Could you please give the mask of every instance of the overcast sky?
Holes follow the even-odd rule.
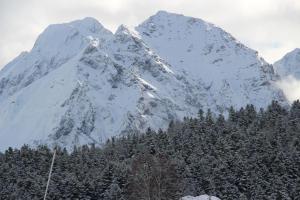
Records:
[[[240,41],[250,47],[259,51],[260,55],[264,57],[267,61],[272,63],[280,58],[287,52],[300,47],[300,0],[0,0],[0,68],[23,51],[27,51],[31,49],[37,37],[49,24],[66,22],[90,16],[95,18],[107,28],[113,31],[121,24],[125,24],[129,26],[134,26],[140,23],[151,15],[155,14],[159,10],[165,10],[199,18],[213,23],[229,32]]]

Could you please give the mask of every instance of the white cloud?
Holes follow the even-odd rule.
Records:
[[[270,62],[277,60],[288,51],[300,46],[300,0],[212,0],[208,1],[200,0],[108,0],[28,0],[24,1],[18,0],[1,0],[0,3],[0,68],[9,61],[15,57],[23,50],[30,50],[39,33],[41,33],[46,26],[53,23],[59,23],[81,18],[88,16],[94,17],[100,21],[104,26],[112,30],[116,29],[118,25],[123,24],[134,26],[140,23],[145,19],[159,10],[165,10],[183,14],[204,19],[221,27],[232,34],[242,42],[250,47],[255,49]]]

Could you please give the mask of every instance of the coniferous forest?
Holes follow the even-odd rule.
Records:
[[[228,116],[216,115],[208,110],[204,112],[200,110],[197,118],[186,118],[182,121],[172,121],[166,131],[159,130],[155,131],[150,128],[144,133],[134,133],[110,139],[102,147],[88,146],[76,147],[71,153],[64,149],[58,149],[48,193],[48,199],[93,199],[116,200],[177,200],[186,195],[194,195],[207,194],[217,196],[223,200],[230,199],[244,200],[249,199],[261,200],[266,199],[279,200],[300,199],[300,101],[294,102],[290,108],[284,108],[274,101],[265,109],[256,110],[252,104],[238,110],[229,109]],[[53,152],[45,146],[34,148],[24,146],[20,149],[14,149],[10,148],[0,154],[0,199],[42,199],[44,194]]]

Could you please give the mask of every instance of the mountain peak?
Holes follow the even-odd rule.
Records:
[[[284,61],[285,62],[289,61],[290,63],[290,61],[299,62],[298,65],[300,62],[300,48],[295,48],[295,49],[289,52],[285,55],[284,54],[283,58],[276,62],[276,63],[281,61],[282,62]]]
[[[152,16],[152,17],[157,16],[184,16],[184,15],[176,13],[170,12],[163,10],[159,10],[157,13]]]
[[[295,48],[294,51],[300,52],[300,48]]]
[[[59,47],[54,45],[62,45],[62,43],[65,43],[72,39],[73,39],[79,36],[80,37],[86,37],[90,36],[97,37],[104,37],[107,35],[111,35],[112,33],[108,30],[103,27],[96,19],[89,17],[79,20],[72,21],[67,23],[55,24],[50,25],[41,33],[36,42],[34,47],[36,48],[42,45],[42,49],[45,46]],[[53,41],[51,43],[47,42],[49,41]]]
[[[169,18],[175,17],[176,18],[185,18],[190,19],[190,18],[199,20],[203,21],[202,19],[198,18],[196,18],[192,17],[177,13],[175,13],[163,10],[159,10],[159,11],[150,17],[151,18],[156,18],[160,17]]]
[[[245,67],[254,66],[253,60],[257,60],[257,56],[256,51],[248,48],[239,42],[227,32],[220,28],[212,24],[199,19],[178,14],[171,13],[164,11],[160,11],[152,16],[137,27],[136,29],[143,40],[164,59],[168,61],[176,70],[181,71],[183,70],[198,79],[200,75],[208,83],[212,81],[221,82],[220,78],[210,76],[211,73],[217,74],[220,73],[228,73],[230,70],[239,71],[238,67],[234,68],[233,65],[237,66],[241,66],[240,61],[244,59],[243,64],[247,63]],[[194,72],[199,71],[199,74]]]
[[[296,48],[289,53],[293,54],[299,54],[300,56],[300,48]]]
[[[71,24],[100,24],[100,22],[96,19],[92,17],[86,17],[78,20],[74,20],[68,23]]]
[[[54,59],[58,59],[65,60],[70,58],[80,51],[88,45],[91,39],[96,39],[102,41],[112,36],[111,32],[103,27],[96,19],[89,17],[82,19],[73,21],[66,23],[49,25],[39,36],[34,45],[32,52],[39,55],[42,58],[49,61]]]
[[[111,32],[104,28],[104,27],[99,21],[94,18],[90,17],[87,17],[80,20],[71,21],[71,22],[65,24],[71,26],[83,32],[88,30],[89,32],[94,33]]]
[[[295,48],[295,49],[289,52],[285,55],[281,59],[274,63],[274,66],[277,73],[283,78],[290,75],[298,79],[300,79],[300,48]]]
[[[290,58],[296,56],[298,54],[300,54],[300,48],[296,48],[294,49],[291,51],[290,51],[283,56],[283,58]]]
[[[148,23],[156,23],[154,24],[169,23],[167,24],[175,23],[190,22],[197,22],[199,23],[210,24],[201,19],[183,15],[183,14],[174,13],[166,11],[160,10],[155,14],[151,16],[143,22],[140,26],[144,25]],[[210,25],[212,25],[211,23]]]

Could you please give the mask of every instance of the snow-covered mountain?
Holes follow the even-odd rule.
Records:
[[[213,196],[205,195],[201,195],[196,197],[188,196],[181,198],[181,200],[221,200],[218,198]]]
[[[165,128],[171,120],[180,119],[186,116],[195,116],[199,109],[211,109],[216,112],[225,112],[231,105],[238,107],[251,103],[259,107],[266,107],[273,99],[284,103],[285,99],[280,91],[273,84],[277,79],[272,66],[259,57],[257,52],[245,46],[235,39],[228,33],[212,24],[206,22],[202,20],[171,13],[160,11],[132,30],[122,24],[114,34],[107,30],[95,19],[87,18],[63,24],[51,25],[40,35],[31,51],[22,54],[6,65],[0,73],[0,149],[10,146],[19,146],[25,143],[32,144],[46,143],[52,145],[56,144],[69,147],[73,145],[91,143],[101,143],[111,136],[120,134],[133,130],[143,130],[149,127],[156,128]]]
[[[276,62],[274,64],[275,71],[282,77],[292,76],[297,79],[300,80],[300,49],[298,48],[297,48],[292,51],[288,53],[282,58]]]
[[[292,51],[288,53],[281,59],[274,63],[274,67],[275,73],[279,75],[280,79],[277,83],[278,87],[282,89],[286,97],[290,103],[291,103],[296,100],[300,99],[300,49],[298,48],[297,48]]]

